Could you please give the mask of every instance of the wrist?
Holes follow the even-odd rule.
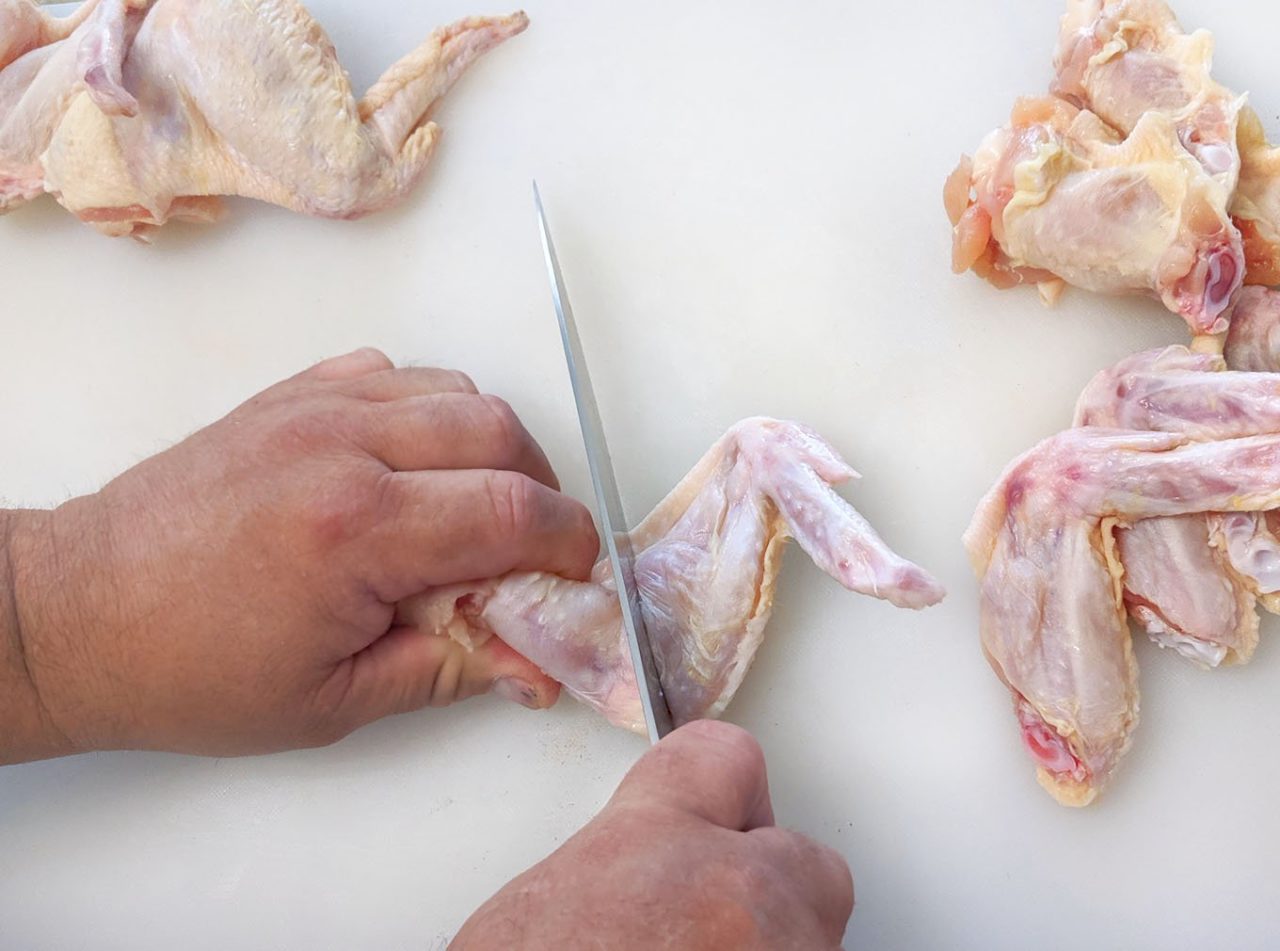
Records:
[[[34,638],[23,602],[23,591],[35,566],[26,562],[27,539],[52,512],[23,509],[19,511],[0,511],[0,765],[52,757],[77,751],[76,746],[58,725],[45,703],[33,668]]]

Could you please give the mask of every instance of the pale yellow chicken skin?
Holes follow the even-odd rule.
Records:
[[[1164,0],[1070,0],[1060,28],[1053,91],[1081,108],[1091,109],[1121,133],[1128,134],[1150,112],[1168,116],[1176,123],[1181,143],[1233,193],[1229,209],[1242,236],[1249,284],[1280,284],[1280,149],[1269,145],[1257,114],[1245,105],[1245,99],[1212,80],[1213,39],[1205,29],[1186,34]]]
[[[438,31],[392,67],[357,101],[328,36],[296,0],[88,0],[70,20],[52,20],[28,0],[0,0],[0,62],[0,213],[46,192],[103,234],[143,236],[172,218],[212,220],[221,213],[220,195],[248,196],[320,217],[351,218],[379,210],[401,198],[423,174],[440,133],[430,111],[473,60],[528,25],[524,14],[464,20]]]
[[[1126,138],[1119,135],[1092,112],[1083,111],[1058,98],[1019,99],[1008,125],[988,135],[971,160],[965,157],[945,185],[944,199],[953,228],[953,271],[971,270],[999,287],[1037,283],[1048,301],[1055,298],[1064,283],[1101,293],[1146,293],[1155,295],[1197,334],[1219,333],[1227,328],[1222,315],[1243,275],[1244,265],[1240,239],[1226,212],[1231,193],[1221,179],[1208,173],[1180,143],[1174,121],[1161,115],[1146,115]]]
[[[761,641],[770,616],[783,545],[792,536],[819,567],[850,589],[917,610],[940,601],[945,591],[931,575],[891,551],[866,521],[831,487],[857,475],[824,440],[806,426],[758,417],[737,423],[631,534],[640,601],[668,705],[677,724],[722,713],[743,681]],[[606,560],[597,565],[590,582],[579,582],[541,573],[523,573],[429,592],[399,606],[400,620],[431,636],[448,636],[473,649],[496,636],[618,726],[644,732],[639,697],[611,571]]]

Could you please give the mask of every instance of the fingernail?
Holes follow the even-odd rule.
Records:
[[[526,682],[517,678],[508,677],[499,679],[494,683],[493,688],[494,693],[509,701],[516,703],[531,709],[537,709],[539,705],[537,692],[533,686]]]

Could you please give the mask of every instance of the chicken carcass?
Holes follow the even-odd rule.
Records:
[[[1248,662],[1258,642],[1258,602],[1273,612],[1280,606],[1280,546],[1262,513],[1212,513],[1143,520],[1116,532],[1117,551],[1124,568],[1124,596],[1130,612],[1156,642],[1204,666]],[[1280,418],[1280,389],[1280,375],[1228,372],[1223,357],[1176,346],[1136,354],[1097,374],[1083,392],[1076,410],[1075,425],[1184,433],[1198,439],[1217,439],[1268,432]]]
[[[1280,149],[1269,146],[1257,113],[1243,105],[1245,100],[1211,78],[1213,38],[1205,29],[1186,34],[1164,0],[1069,0],[1068,11],[1062,20],[1052,91],[1082,108],[1092,110],[1123,135],[1132,131],[1147,112],[1159,112],[1175,118],[1182,143],[1234,193],[1229,209],[1242,236],[1249,284],[1280,284]]]
[[[1244,267],[1240,237],[1226,213],[1231,191],[1182,146],[1174,118],[1160,113],[1146,113],[1127,137],[1121,137],[1092,112],[1079,110],[1060,98],[1020,99],[1007,126],[988,135],[972,160],[965,157],[945,185],[944,199],[953,227],[953,270],[971,269],[1001,288],[1034,281],[1051,300],[1064,282],[1103,293],[1146,292],[1158,296],[1169,309],[1183,317],[1195,334],[1215,334],[1227,329],[1222,315],[1241,280]]]
[[[473,60],[527,25],[525,14],[464,20],[438,31],[392,67],[357,101],[328,36],[296,0],[89,0],[70,20],[51,20],[29,0],[0,0],[0,137],[0,213],[45,193],[104,234],[142,236],[173,218],[212,220],[221,213],[220,195],[247,196],[322,217],[353,218],[384,208],[404,195],[423,174],[439,134],[430,111]]]
[[[1280,434],[1197,442],[1177,433],[1124,431],[1083,427],[1053,436],[1011,464],[980,504],[964,540],[980,584],[980,624],[983,649],[995,672],[1010,690],[1025,745],[1036,763],[1039,781],[1061,804],[1083,806],[1095,798],[1128,748],[1139,711],[1137,673],[1122,595],[1124,572],[1115,541],[1116,526],[1158,517],[1267,511],[1280,506]]]
[[[871,526],[831,488],[857,474],[813,431],[793,423],[761,418],[742,421],[729,430],[655,510],[631,533],[637,585],[659,675],[676,724],[721,714],[739,687],[760,644],[770,615],[783,544],[792,536],[816,564],[849,589],[917,610],[941,600],[945,591],[927,572],[890,551]],[[400,605],[400,620],[432,636],[448,636],[471,648],[497,636],[619,727],[645,732],[631,658],[622,625],[620,604],[607,560],[597,565],[588,583],[541,573],[515,573],[496,579],[433,590]]]

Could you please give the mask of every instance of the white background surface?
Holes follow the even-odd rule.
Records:
[[[1141,643],[1143,718],[1133,750],[1104,799],[1083,813],[1059,808],[1036,786],[1003,690],[979,653],[974,585],[958,541],[976,500],[1012,456],[1067,423],[1076,392],[1095,370],[1138,348],[1185,339],[1179,322],[1151,302],[1106,300],[1071,291],[1057,310],[950,272],[940,184],[959,154],[1005,118],[1014,96],[1046,88],[1059,2],[973,3],[577,3],[531,0],[532,29],[477,65],[437,114],[446,134],[429,178],[402,208],[355,223],[318,222],[242,201],[216,229],[168,226],[152,248],[102,238],[46,200],[0,222],[0,491],[12,504],[45,505],[82,493],[315,359],[369,343],[402,360],[458,366],[515,404],[579,498],[590,494],[530,207],[529,177],[541,178],[631,514],[645,513],[729,423],[755,412],[799,418],[823,431],[866,476],[848,494],[893,545],[939,574],[952,593],[943,606],[917,615],[846,593],[792,551],[765,646],[728,716],[756,732],[767,750],[778,816],[843,851],[855,870],[859,902],[846,939],[850,948],[1262,948],[1275,941],[1279,901],[1280,651],[1270,624],[1251,667],[1205,673]],[[0,770],[0,945],[16,948],[438,948],[479,902],[585,822],[644,746],[569,701],[538,715],[487,699],[383,722],[331,749],[234,761],[116,752]],[[360,87],[435,26],[479,9],[461,0],[311,1]],[[1279,9],[1273,4],[1182,0],[1182,22],[1216,31],[1220,80],[1249,90],[1273,133],[1280,132]]]

